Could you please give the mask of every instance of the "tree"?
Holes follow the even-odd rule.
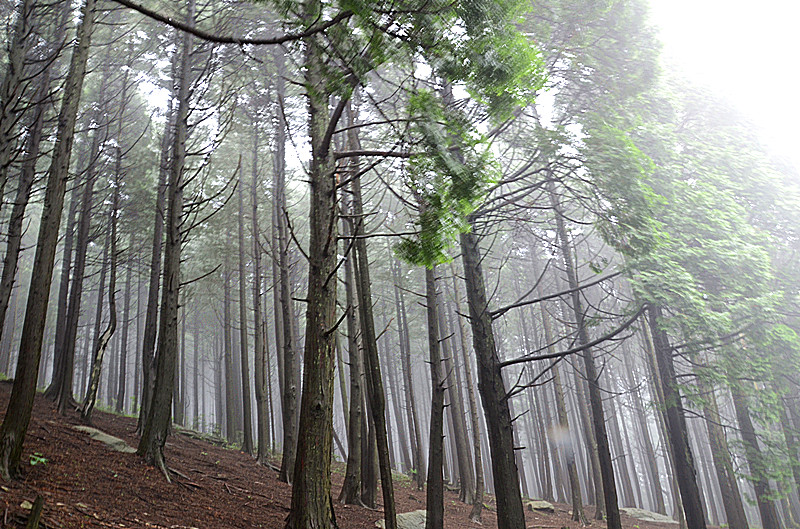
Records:
[[[0,477],[7,479],[18,475],[22,446],[31,415],[41,353],[45,321],[53,270],[55,253],[66,187],[77,113],[83,83],[96,10],[96,0],[86,0],[82,9],[82,16],[65,86],[61,109],[59,113],[56,143],[48,173],[44,207],[42,213],[31,284],[29,290],[21,343],[14,384],[4,420],[0,430]]]

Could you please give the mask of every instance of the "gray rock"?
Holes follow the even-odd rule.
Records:
[[[640,520],[653,522],[675,524],[679,523],[670,517],[665,515],[637,508],[619,508],[620,512],[627,514],[627,515]]]
[[[525,501],[525,505],[528,510],[533,511],[547,512],[552,513],[556,511],[552,503],[542,500],[529,500]]]
[[[75,429],[89,434],[90,438],[97,440],[103,443],[112,450],[124,453],[135,453],[136,449],[128,445],[124,440],[110,435],[92,427],[77,425],[79,426],[74,426]]]
[[[398,529],[425,529],[426,514],[426,510],[417,510],[409,512],[397,514],[397,525]],[[385,528],[385,520],[381,519],[376,522],[376,527],[381,529]]]

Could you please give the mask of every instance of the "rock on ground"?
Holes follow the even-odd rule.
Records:
[[[409,512],[397,514],[397,529],[424,529],[426,520],[426,510],[417,510]],[[375,525],[381,529],[385,528],[385,520],[383,519],[377,521]]]
[[[97,440],[103,443],[112,450],[124,453],[134,453],[137,451],[130,446],[123,440],[117,437],[112,436],[92,427],[77,425],[79,426],[74,426],[75,429],[89,434],[90,438]]]
[[[551,513],[556,511],[553,504],[549,502],[542,500],[528,500],[530,501],[525,501],[525,505],[528,510],[533,511],[549,512]]]
[[[620,512],[627,514],[627,515],[640,520],[663,523],[677,524],[678,522],[674,520],[670,517],[665,515],[637,508],[619,508]]]

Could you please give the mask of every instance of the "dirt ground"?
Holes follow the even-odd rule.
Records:
[[[167,463],[182,475],[170,485],[157,469],[147,466],[137,455],[114,452],[71,426],[81,424],[77,416],[66,418],[59,416],[51,403],[37,395],[33,416],[24,447],[24,479],[9,483],[0,483],[0,527],[24,527],[29,512],[20,505],[26,500],[32,503],[39,493],[45,500],[41,528],[138,528],[175,529],[282,528],[290,506],[291,487],[277,480],[277,472],[261,466],[244,453],[220,447],[180,434],[171,437],[166,448]],[[445,500],[445,525],[446,529],[467,528],[497,529],[495,513],[484,509],[482,526],[468,521],[470,507],[458,502],[456,493],[447,492]],[[336,504],[334,508],[339,529],[374,528],[383,511]],[[93,426],[136,445],[136,420],[95,411]],[[555,514],[527,512],[528,527],[547,529],[577,529],[579,525],[569,519],[568,505],[556,504]],[[398,512],[424,509],[425,495],[403,483],[394,485]],[[623,526],[632,529],[676,529],[674,525],[641,522],[623,515]],[[3,382],[0,386],[0,413],[4,414],[11,389],[11,383]],[[338,493],[344,474],[343,465],[337,463],[333,476],[334,499]],[[492,508],[492,497],[487,497],[487,505]],[[594,527],[605,527],[603,523],[594,522]]]

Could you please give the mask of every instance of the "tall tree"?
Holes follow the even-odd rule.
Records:
[[[96,12],[96,0],[86,0],[81,11],[82,16],[63,93],[62,105],[59,114],[55,145],[49,169],[31,282],[29,290],[14,385],[3,423],[0,427],[0,477],[7,479],[18,474],[23,443],[30,419],[34,399],[56,248],[65,194],[75,126]]]

